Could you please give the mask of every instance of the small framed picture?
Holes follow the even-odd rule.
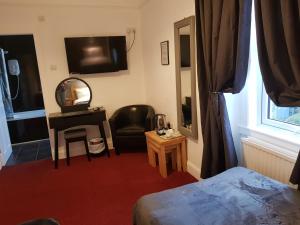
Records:
[[[160,43],[161,47],[161,64],[164,65],[169,65],[169,41],[165,41]]]

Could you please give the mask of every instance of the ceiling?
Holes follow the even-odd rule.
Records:
[[[113,7],[120,7],[135,8],[139,8],[149,0],[0,0],[0,4],[11,4],[32,5],[62,5],[93,6],[97,6],[102,7],[106,6]]]

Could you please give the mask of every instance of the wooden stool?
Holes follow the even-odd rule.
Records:
[[[77,129],[69,130],[64,132],[64,136],[66,144],[67,166],[68,165],[69,167],[70,163],[70,159],[69,144],[73,142],[83,141],[85,145],[86,152],[88,159],[88,161],[91,161],[89,150],[87,142],[87,136],[86,129],[82,128],[83,129]]]
[[[156,167],[156,158],[155,153],[158,154],[159,167],[161,176],[165,178],[167,177],[166,154],[171,153],[172,155],[172,169],[176,169],[176,167],[178,171],[186,171],[187,167],[187,163],[186,142],[186,136],[180,136],[175,138],[169,139],[163,139],[157,135],[155,131],[150,131],[145,133],[147,141],[147,145],[149,164],[154,167]]]

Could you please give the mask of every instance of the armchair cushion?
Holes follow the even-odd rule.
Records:
[[[129,126],[125,126],[116,130],[116,135],[124,136],[139,135],[143,135],[145,131],[145,127],[138,125],[127,125]]]

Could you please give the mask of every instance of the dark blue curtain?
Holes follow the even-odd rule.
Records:
[[[252,0],[196,0],[196,17],[198,65],[198,79],[203,140],[204,143],[201,176],[203,178],[208,178],[236,166],[238,162],[233,141],[225,100],[223,93],[231,93],[235,94],[240,92],[244,86],[247,74],[248,66],[250,38],[251,16]]]
[[[256,24],[259,60],[264,83],[269,96],[277,106],[286,107],[300,107],[300,16],[300,0],[256,0],[255,2]],[[300,154],[290,179],[292,183],[300,185]]]

